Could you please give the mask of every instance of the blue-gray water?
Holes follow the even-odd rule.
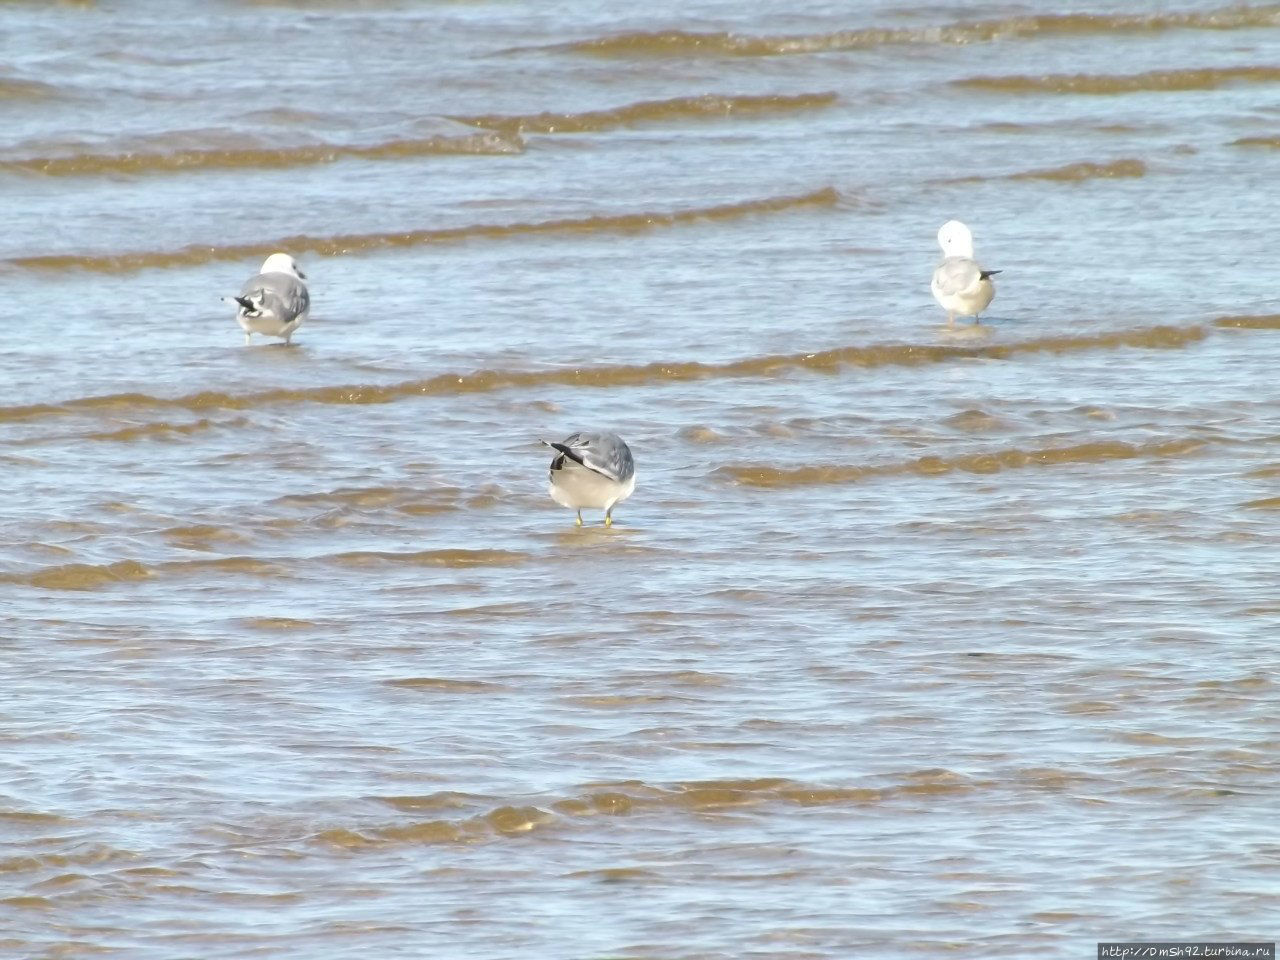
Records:
[[[610,958],[1087,957],[1100,939],[1273,939],[1280,924],[1275,661],[1280,492],[1275,366],[1280,7],[1182,3],[766,3],[264,2],[121,1],[0,8],[0,263],[6,336],[0,343],[0,739],[0,955],[24,958]],[[616,429],[634,449],[639,484],[607,530],[590,511],[583,529],[545,494],[548,440],[582,428]],[[290,347],[244,340],[224,297],[279,248],[295,254],[310,279],[313,313]],[[983,325],[949,329],[928,288],[940,224],[967,221],[999,288]]]

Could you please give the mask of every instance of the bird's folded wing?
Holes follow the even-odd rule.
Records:
[[[601,442],[599,438],[591,436],[585,437],[581,434],[573,434],[562,443],[547,443],[552,447],[586,468],[616,482],[622,482],[628,470],[630,458],[625,448],[616,444]]]
[[[280,273],[256,275],[247,282],[241,292],[241,296],[263,304],[263,309],[288,320],[297,317],[309,308],[309,294],[305,285],[293,277]]]
[[[947,258],[935,270],[933,282],[939,292],[950,295],[959,294],[969,290],[982,280],[981,271],[976,262],[967,258]]]

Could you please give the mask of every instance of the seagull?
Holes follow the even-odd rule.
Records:
[[[308,318],[310,303],[309,293],[304,283],[305,277],[292,257],[285,253],[274,253],[265,260],[259,273],[247,281],[238,296],[222,300],[235,302],[238,306],[236,320],[245,332],[245,343],[248,344],[253,333],[283,338],[286,344],[290,344],[292,334]]]
[[[940,228],[937,235],[944,257],[933,273],[931,288],[934,297],[947,312],[949,325],[954,325],[955,316],[972,316],[975,323],[979,323],[979,314],[989,306],[996,292],[990,277],[1001,272],[982,269],[975,259],[972,234],[967,225],[951,219]]]
[[[577,510],[577,525],[582,526],[581,508],[605,509],[605,527],[612,526],[612,510],[616,504],[630,496],[635,486],[634,460],[627,444],[613,432],[574,433],[562,442],[540,441],[557,452],[550,465],[549,493],[553,500],[565,507]]]

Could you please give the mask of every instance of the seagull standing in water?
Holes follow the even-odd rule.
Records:
[[[274,253],[265,260],[259,273],[247,281],[238,296],[231,298],[238,306],[236,320],[245,332],[245,343],[248,344],[253,333],[283,338],[286,344],[291,343],[291,336],[306,319],[309,313],[310,301],[304,275],[293,258],[287,253]]]
[[[605,527],[612,526],[611,512],[615,505],[630,496],[635,486],[634,460],[627,444],[613,432],[574,433],[562,442],[541,441],[557,452],[550,465],[549,494],[557,503],[577,511],[577,526],[583,525],[581,509],[585,507],[605,510]]]
[[[966,225],[951,219],[940,228],[937,235],[944,257],[933,273],[931,288],[934,297],[947,312],[949,325],[954,325],[955,316],[972,316],[975,323],[979,323],[979,314],[989,306],[995,294],[995,289],[990,277],[1002,271],[983,270],[975,259],[972,233]]]

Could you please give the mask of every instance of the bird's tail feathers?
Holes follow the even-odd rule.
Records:
[[[984,280],[992,276],[1002,273],[1002,270],[982,270],[980,273],[980,278]]]

